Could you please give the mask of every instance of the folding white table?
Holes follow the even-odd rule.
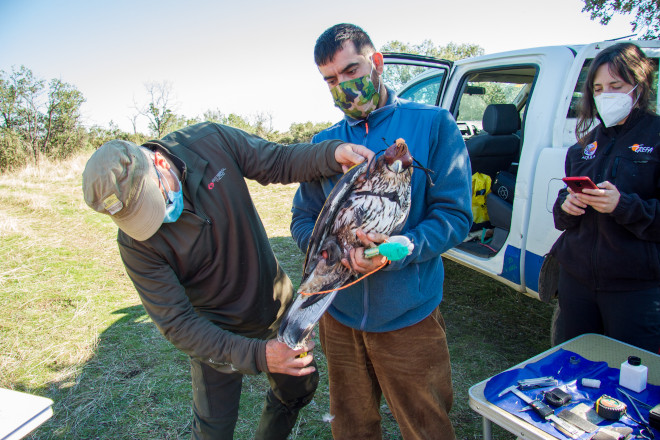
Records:
[[[656,385],[660,384],[660,356],[650,352],[602,335],[594,334],[585,334],[565,342],[519,364],[510,369],[520,368],[530,363],[536,362],[561,348],[573,352],[591,361],[605,361],[609,367],[618,369],[628,356],[638,356],[648,368],[648,383]],[[492,440],[492,422],[522,439],[529,440],[556,440],[556,438],[522,419],[487,401],[484,395],[484,390],[489,378],[472,386],[469,390],[469,406],[483,417],[483,440]]]
[[[51,417],[53,413],[52,408],[53,401],[47,398],[24,393],[12,390],[4,389],[0,388],[0,440],[16,440],[24,437]]]

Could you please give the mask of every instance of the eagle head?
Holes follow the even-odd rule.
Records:
[[[413,159],[409,152],[407,145],[403,138],[398,138],[395,143],[387,148],[384,154],[385,161],[389,170],[395,173],[401,173],[407,170],[413,163]]]

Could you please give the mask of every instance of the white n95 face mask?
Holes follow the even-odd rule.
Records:
[[[637,85],[627,93],[602,93],[594,97],[595,104],[598,112],[606,128],[607,127],[614,126],[630,114],[634,105],[633,100],[630,94],[636,89]]]

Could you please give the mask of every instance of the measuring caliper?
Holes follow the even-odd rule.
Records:
[[[509,392],[512,392],[526,403],[538,414],[546,421],[552,422],[553,426],[568,436],[575,439],[579,437],[584,432],[556,416],[553,409],[539,399],[532,399],[518,389],[517,385],[512,385],[498,394],[498,398]]]

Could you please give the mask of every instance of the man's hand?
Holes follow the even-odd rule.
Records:
[[[350,262],[346,259],[342,259],[342,263],[345,267],[350,268],[359,273],[368,273],[378,268],[387,262],[387,258],[381,255],[370,258],[364,258],[364,248],[377,246],[379,244],[386,241],[389,237],[384,234],[371,233],[367,235],[363,230],[358,229],[357,236],[365,247],[356,248],[350,249]]]
[[[365,159],[369,161],[374,157],[374,153],[366,147],[360,145],[348,143],[340,144],[335,151],[335,158],[338,163],[342,165],[343,172],[345,173],[353,166],[362,163]]]
[[[266,345],[266,356],[268,371],[272,373],[277,373],[295,376],[303,376],[313,373],[316,369],[312,366],[307,366],[313,361],[313,356],[311,352],[316,344],[311,340],[303,347],[296,350],[290,348],[285,344],[274,339],[268,341]],[[306,352],[308,353],[300,359],[298,356]]]

